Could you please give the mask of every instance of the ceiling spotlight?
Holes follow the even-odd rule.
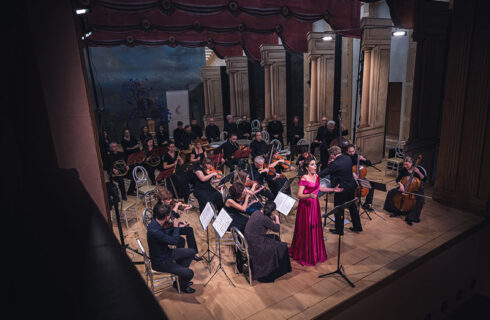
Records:
[[[87,8],[84,8],[80,9],[76,9],[75,11],[77,15],[81,15],[89,13],[90,10]]]
[[[91,36],[92,32],[93,31],[89,31],[89,32],[85,34],[85,38],[87,38]]]
[[[405,31],[399,31],[401,30],[393,32],[392,31],[392,35],[396,37],[399,37],[407,35],[407,32]]]
[[[333,40],[333,36],[329,35],[327,36],[326,36],[322,38],[324,42],[325,41],[332,41]]]

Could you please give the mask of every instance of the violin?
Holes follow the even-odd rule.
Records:
[[[182,204],[176,209],[179,210],[187,210],[192,208],[192,205],[188,204]],[[172,200],[170,203],[170,205],[173,209],[173,207],[177,202],[178,201]],[[181,216],[179,215],[180,216],[176,218],[178,218]]]
[[[414,176],[415,169],[420,163],[422,159],[422,155],[419,155],[415,164],[412,168],[412,173],[408,176],[403,177],[400,182],[403,184],[405,192],[399,192],[393,196],[393,202],[394,206],[400,211],[403,212],[407,212],[412,211],[416,204],[416,192],[420,189],[421,185],[420,179]]]
[[[279,163],[284,170],[289,169],[294,170],[295,168],[291,165],[291,161],[287,160],[286,160],[282,157],[284,156],[278,155],[277,156],[273,158],[276,160],[283,160],[283,162]]]
[[[211,166],[210,168],[206,170],[206,174],[208,174],[208,175],[213,173],[215,172],[218,174],[215,176],[217,179],[221,179],[223,175],[222,171],[215,169],[214,166]]]

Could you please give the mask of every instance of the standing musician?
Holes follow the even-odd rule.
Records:
[[[144,125],[141,129],[140,137],[140,141],[143,146],[145,142],[148,139],[153,138],[153,137],[149,131],[148,126],[146,125]]]
[[[123,200],[127,200],[127,195],[136,196],[135,189],[136,185],[131,173],[130,168],[125,161],[125,156],[123,152],[118,152],[117,143],[112,141],[109,145],[110,148],[110,152],[107,156],[107,166],[106,170],[109,176],[111,181],[115,181],[118,185],[121,193],[121,197]],[[126,193],[124,181],[124,178],[132,180],[131,181],[127,194]],[[126,167],[117,169],[114,165],[118,162]],[[125,174],[119,171],[125,169],[126,173]]]
[[[162,168],[160,158],[155,159],[154,155],[152,158],[152,152],[153,152],[155,148],[153,144],[154,141],[153,138],[147,138],[143,143],[143,150],[145,153],[145,159],[143,163],[143,167],[145,168],[148,173],[148,175],[153,186],[154,184],[155,186],[155,170],[158,169],[161,171]]]
[[[185,125],[184,129],[184,133],[182,136],[181,144],[179,148],[179,150],[189,150],[193,140],[192,135],[191,126],[189,125]]]
[[[245,227],[248,221],[249,217],[246,212],[248,207],[258,200],[249,200],[254,193],[255,188],[257,184],[255,183],[253,184],[251,189],[247,190],[243,184],[235,181],[229,190],[229,196],[225,200],[224,207],[227,212],[232,218],[232,223],[230,224],[230,228],[235,227],[239,229],[244,234]]]
[[[195,167],[194,170],[195,177],[194,182],[194,195],[198,201],[199,207],[200,212],[202,212],[207,202],[211,202],[219,213],[223,205],[223,201],[222,196],[210,183],[218,180],[219,174],[212,165],[212,160],[209,158],[205,158],[203,162]]]
[[[294,116],[292,124],[288,126],[287,133],[287,139],[290,145],[296,145],[300,139],[304,138],[304,132],[303,127],[299,122],[299,118],[298,116]]]
[[[228,134],[228,138],[232,133],[237,134],[238,134],[238,128],[236,123],[234,122],[233,121],[233,116],[231,115],[227,115],[225,121],[223,130],[227,132]]]
[[[327,122],[327,128],[325,132],[324,133],[324,139],[320,147],[320,160],[322,164],[322,169],[325,168],[328,161],[329,156],[328,151],[330,147],[333,140],[339,137],[339,132],[338,127],[335,122],[336,121],[331,120]],[[348,133],[346,130],[342,130],[342,135],[346,135]]]
[[[178,218],[171,218],[171,207],[163,205],[158,208],[155,219],[148,225],[147,238],[152,269],[161,272],[169,272],[179,276],[179,284],[182,292],[187,293],[193,293],[196,291],[191,286],[194,273],[189,267],[196,254],[196,250],[191,248],[181,248],[171,249],[168,245],[177,245],[179,241],[180,230],[179,226],[180,222]],[[177,288],[177,284],[174,282],[174,288]]]
[[[129,129],[127,129],[127,128],[123,130],[123,136],[121,140],[121,145],[126,155],[126,157],[131,154],[141,151],[137,141],[136,140],[136,139],[131,136]]]
[[[209,124],[206,126],[205,131],[205,135],[208,141],[211,142],[219,141],[220,139],[220,132],[219,128],[215,123],[215,122],[214,118],[209,118]]]
[[[265,164],[265,160],[262,156],[258,156],[254,158],[253,165],[248,165],[248,170],[249,178],[253,181],[258,183],[262,188],[258,195],[265,197],[269,200],[274,200],[274,195],[269,189],[265,188],[264,181],[268,172],[267,168],[263,165]]]
[[[372,162],[356,152],[355,146],[351,144],[349,144],[346,149],[346,153],[352,160],[352,164],[353,166],[358,164],[358,157],[359,159],[359,164],[361,164],[367,166],[371,166]],[[374,188],[370,188],[368,193],[363,204],[362,205],[363,208],[371,212],[374,211],[372,205],[374,193]],[[354,174],[353,172],[355,180],[359,178],[355,172]]]
[[[181,157],[176,151],[175,143],[171,142],[169,144],[168,152],[164,155],[163,160],[163,170],[172,169],[173,167],[174,172],[171,178],[172,182],[167,180],[167,184],[169,187],[172,183],[176,188],[177,194],[173,194],[175,198],[183,198],[185,203],[188,203],[189,198],[190,190],[188,183],[187,175],[179,168],[184,163]],[[174,192],[173,188],[170,188],[172,192]]]
[[[234,171],[236,166],[239,164],[238,159],[233,158],[233,154],[238,150],[239,150],[239,147],[236,141],[237,141],[237,134],[232,132],[229,136],[228,140],[215,150],[214,154],[218,154],[222,152],[223,152],[223,158],[221,159],[222,163],[223,163],[230,168],[230,172]]]
[[[190,124],[192,135],[192,139],[201,139],[202,135],[202,128],[198,125],[198,121],[196,119],[192,119],[194,120],[191,120],[191,126]]]
[[[190,158],[190,162],[193,164],[197,165],[202,164],[205,159],[206,157],[207,159],[207,154],[205,150],[202,147],[201,141],[198,139],[193,143],[193,147]]]
[[[251,126],[250,122],[248,122],[246,114],[241,117],[241,121],[238,125],[238,131],[239,139],[251,139]]]
[[[193,207],[192,206],[183,204],[172,199],[172,193],[165,188],[157,193],[156,197],[158,201],[153,208],[153,218],[154,220],[158,212],[159,207],[164,206],[168,206],[172,209],[171,216],[175,217],[179,217],[186,211]],[[179,234],[186,236],[188,248],[194,249],[196,252],[194,259],[195,261],[199,261],[203,260],[198,255],[199,250],[198,250],[193,229],[187,222],[181,222],[178,227],[179,229]],[[179,237],[177,248],[185,248],[185,241],[183,237]]]
[[[414,164],[414,159],[408,156],[404,158],[403,167],[396,179],[398,187],[391,190],[387,193],[387,195],[383,209],[393,214],[389,217],[395,217],[404,214],[406,215],[405,220],[407,224],[411,226],[413,222],[417,223],[420,222],[421,211],[424,204],[424,196],[423,184],[426,180],[426,176]],[[411,211],[403,212],[395,206],[393,199],[397,194],[405,192],[405,187],[402,183],[402,179],[405,177],[409,178],[412,174],[414,179],[415,178],[419,179],[420,183],[420,188],[413,193],[420,196],[415,196],[415,205]]]
[[[283,145],[284,147],[283,140],[283,127],[282,122],[278,120],[278,118],[277,114],[273,114],[273,120],[268,123],[267,128],[271,140],[276,139],[280,141],[282,147]]]
[[[253,160],[255,157],[264,155],[264,151],[267,145],[267,143],[263,140],[262,139],[262,134],[259,130],[255,135],[255,139],[250,143],[251,155]]]
[[[158,130],[156,134],[157,144],[159,147],[163,146],[167,146],[169,142],[169,136],[165,129],[164,125],[161,123],[158,128]]]
[[[344,190],[341,192],[335,193],[334,198],[334,206],[338,206],[355,198],[355,192],[357,185],[352,173],[352,161],[349,156],[342,154],[340,147],[336,146],[332,146],[328,151],[331,157],[327,168],[323,169],[320,174],[320,178],[330,174],[332,183],[332,185],[337,186],[339,185]],[[357,207],[354,203],[349,208],[351,220],[354,226],[349,228],[351,231],[362,232],[362,227]],[[344,219],[342,214],[335,212],[335,229],[330,229],[331,233],[343,235]]]
[[[327,117],[322,117],[321,122],[322,123],[317,130],[317,132],[316,136],[314,140],[310,145],[310,150],[313,155],[315,154],[315,149],[320,146],[324,142],[326,138],[327,124]]]

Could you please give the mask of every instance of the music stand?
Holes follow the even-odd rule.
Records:
[[[219,182],[217,187],[219,187],[227,183],[228,181],[229,183],[234,176],[235,172],[233,170],[232,172],[222,178]]]
[[[386,192],[386,184],[372,181],[365,179],[356,179],[358,186],[368,189],[372,189],[381,191]],[[362,213],[361,211],[360,216],[362,216],[362,214],[366,214],[368,216],[369,220],[373,220],[372,219],[369,213],[366,209],[361,206],[361,197],[359,197],[358,204],[358,211],[360,212],[362,207]],[[386,220],[376,212],[376,210],[373,210],[374,214],[383,220]]]
[[[206,237],[207,249],[201,256],[206,263],[208,263],[209,272],[211,273],[211,262],[216,255],[217,257],[217,254],[211,250],[210,251],[209,238],[209,231],[208,227],[210,222],[212,219],[216,214],[216,210],[214,206],[211,202],[207,202],[206,206],[205,207],[201,213],[200,218],[201,225],[206,231]],[[206,256],[207,253],[207,258]]]
[[[339,233],[338,236],[339,236],[338,241],[338,253],[337,268],[335,271],[320,275],[319,278],[323,278],[331,275],[338,274],[342,276],[347,282],[347,283],[353,287],[355,287],[354,283],[351,282],[343,272],[344,267],[340,264],[341,252],[341,240],[342,234]],[[324,213],[324,217],[335,213],[338,212],[343,216],[345,210],[357,201],[357,197],[345,203],[334,208],[329,212],[325,214]]]

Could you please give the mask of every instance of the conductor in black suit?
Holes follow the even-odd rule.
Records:
[[[194,273],[189,267],[196,254],[196,249],[182,248],[171,249],[168,245],[177,245],[179,241],[179,221],[176,217],[172,222],[170,219],[171,207],[166,205],[161,205],[157,210],[155,218],[148,226],[147,237],[152,269],[161,272],[167,272],[178,275],[181,291],[185,293],[192,293],[196,290],[191,288],[192,282],[189,281],[194,277]],[[175,282],[173,287],[178,288]]]
[[[327,150],[330,153],[331,161],[325,169],[320,172],[320,177],[323,177],[329,174],[333,186],[340,185],[340,188],[343,188],[343,192],[335,193],[334,198],[334,206],[338,206],[355,198],[355,191],[357,187],[356,181],[354,179],[352,171],[352,161],[350,157],[342,153],[340,147],[334,146]],[[357,207],[354,202],[349,208],[351,220],[354,226],[349,228],[351,231],[362,232],[362,227]],[[343,235],[344,218],[342,213],[335,212],[335,229],[330,229],[331,233]]]

